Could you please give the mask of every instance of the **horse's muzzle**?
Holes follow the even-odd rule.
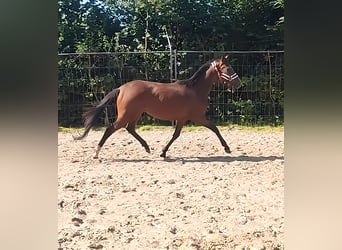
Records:
[[[242,86],[242,84],[240,80],[239,77],[238,77],[233,80],[229,81],[225,81],[223,82],[227,85],[227,89],[232,92],[236,92],[234,91],[238,89]]]
[[[221,77],[224,81],[224,82],[227,86],[228,90],[233,92],[238,89],[242,86],[241,82],[237,73],[233,73],[232,75],[229,75],[225,73],[223,73],[222,72]]]

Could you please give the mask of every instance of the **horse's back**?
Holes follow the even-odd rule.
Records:
[[[127,83],[121,86],[120,90],[126,101],[133,101],[133,99],[136,101],[151,101],[159,99],[165,99],[174,95],[179,95],[180,89],[175,86],[175,84],[169,83],[165,83],[153,82],[140,80],[136,80]]]

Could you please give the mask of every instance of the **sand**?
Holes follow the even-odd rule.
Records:
[[[219,130],[232,150],[231,154],[226,154],[215,134],[207,129],[183,132],[170,148],[166,160],[159,156],[162,148],[172,136],[173,129],[159,129],[138,132],[147,142],[152,150],[150,154],[125,130],[118,131],[108,139],[101,152],[98,159],[93,159],[96,146],[104,131],[91,131],[83,141],[73,141],[71,133],[58,133],[58,239],[59,249],[284,249],[284,132],[266,131],[249,131],[225,128]]]

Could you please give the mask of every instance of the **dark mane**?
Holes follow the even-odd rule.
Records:
[[[190,86],[194,86],[202,76],[203,76],[210,66],[210,63],[208,62],[203,65],[188,79],[182,80],[178,80],[177,83],[184,85]]]

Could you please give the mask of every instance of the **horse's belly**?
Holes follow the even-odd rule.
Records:
[[[205,113],[206,107],[204,108],[200,105],[179,100],[180,101],[169,103],[158,102],[145,109],[144,112],[145,112],[154,117],[161,120],[167,120],[171,121],[178,120],[185,120],[183,121],[191,120],[192,117],[201,115]]]
[[[188,116],[187,112],[184,110],[180,110],[176,107],[161,105],[160,104],[157,106],[155,106],[147,108],[144,111],[148,114],[158,119],[163,120],[167,120],[171,121],[175,120],[186,119],[185,117]]]

